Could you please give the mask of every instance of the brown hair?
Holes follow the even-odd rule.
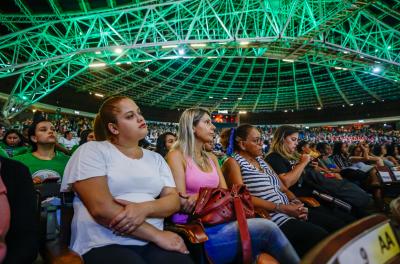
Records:
[[[120,108],[116,105],[124,99],[130,99],[129,97],[123,96],[114,96],[116,97],[111,97],[105,100],[101,106],[97,115],[94,121],[94,130],[95,136],[97,141],[103,141],[108,139],[112,140],[114,136],[108,128],[108,124],[111,123],[117,124],[117,120],[116,115],[120,112]]]
[[[278,129],[274,132],[270,150],[269,153],[277,153],[283,157],[288,160],[297,160],[297,158],[295,154],[293,154],[289,153],[285,145],[284,140],[286,137],[291,135],[295,133],[299,133],[300,131],[299,129],[293,126],[285,125],[278,127]]]

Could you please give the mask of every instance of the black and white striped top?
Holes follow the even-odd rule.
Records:
[[[264,172],[260,172],[257,168],[252,165],[244,158],[240,154],[234,153],[233,157],[238,163],[240,167],[243,182],[247,187],[252,195],[259,198],[278,204],[289,204],[289,200],[285,193],[281,192],[280,183],[278,176],[261,157],[256,158]],[[279,213],[271,213],[270,215],[273,221],[279,226],[283,224],[292,217],[285,214]]]

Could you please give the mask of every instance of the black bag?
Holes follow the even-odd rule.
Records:
[[[370,195],[358,186],[355,184],[345,179],[341,180],[329,178],[324,177],[320,172],[316,171],[311,167],[307,166],[304,171],[302,177],[304,182],[309,185],[316,190],[320,192],[326,193],[332,196],[340,199],[350,204],[354,207],[361,208],[366,208],[372,201]]]

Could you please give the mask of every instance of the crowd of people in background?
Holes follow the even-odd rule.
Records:
[[[111,262],[117,255],[121,264],[132,260],[147,263],[155,259],[192,264],[187,247],[178,235],[163,230],[163,219],[173,214],[171,220],[184,224],[193,210],[201,187],[230,187],[234,184],[246,184],[251,194],[254,207],[267,212],[272,219],[247,219],[254,253],[267,252],[283,263],[296,263],[316,244],[330,234],[366,215],[372,210],[385,211],[381,181],[378,176],[378,168],[384,166],[392,170],[400,170],[400,131],[392,129],[377,129],[365,126],[302,128],[290,126],[256,126],[245,124],[236,127],[219,129],[213,124],[208,110],[200,108],[187,109],[183,113],[179,123],[146,122],[135,102],[125,97],[116,97],[105,101],[95,120],[79,117],[64,117],[51,121],[46,113],[36,113],[34,118],[0,127],[0,160],[7,165],[7,157],[17,161],[10,170],[21,170],[21,163],[26,166],[25,175],[30,174],[32,182],[25,182],[25,188],[40,184],[62,182],[61,191],[73,190],[78,195],[74,202],[74,214],[71,247],[83,257],[86,263]],[[205,245],[208,257],[216,263],[233,262],[241,253],[228,248],[236,248],[239,242],[237,225],[233,222],[204,228],[209,238]],[[313,195],[322,192],[342,200],[348,207],[342,208],[332,205],[324,200],[317,200],[307,204],[299,198]],[[20,234],[15,233],[9,244],[22,240],[33,243],[26,234],[34,235],[34,226],[28,233]],[[28,263],[34,260],[33,245],[28,253],[15,256]],[[5,259],[7,263],[21,263],[12,256]],[[8,171],[4,171],[3,181],[11,187],[8,178]],[[10,201],[11,208],[16,207],[16,202]],[[16,217],[11,209],[11,218]],[[12,245],[9,252],[14,250]]]

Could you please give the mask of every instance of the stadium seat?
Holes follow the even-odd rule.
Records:
[[[61,217],[60,234],[56,239],[48,241],[45,240],[41,248],[41,253],[42,257],[46,263],[53,264],[83,264],[82,258],[76,253],[68,248],[70,240],[71,232],[71,223],[73,215],[73,209],[72,204],[74,193],[60,193],[61,203]],[[47,218],[41,217],[41,223],[46,220],[47,223]],[[40,226],[46,230],[45,223]]]
[[[328,263],[335,263],[339,264],[346,263],[400,263],[400,252],[399,241],[387,217],[380,214],[376,214],[364,218],[336,232],[322,241],[316,246],[303,258],[301,263],[307,264]]]

